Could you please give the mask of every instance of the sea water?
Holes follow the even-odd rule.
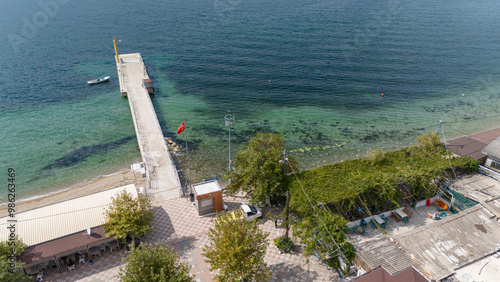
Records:
[[[288,153],[300,160],[300,170],[363,156],[372,149],[390,150],[413,144],[416,136],[437,130],[442,118],[441,140],[499,127],[500,60],[498,31],[500,27],[500,2],[493,0],[477,3],[463,0],[417,1],[386,0],[378,1],[274,1],[178,0],[161,2],[153,1],[73,1],[69,0],[15,1],[0,0],[0,163],[3,176],[0,180],[1,187],[7,187],[7,168],[15,168],[18,199],[38,196],[129,167],[131,163],[141,159],[127,100],[120,96],[112,40],[116,36],[119,53],[141,52],[156,90],[152,98],[164,135],[181,145],[181,151],[175,154],[182,173],[187,171],[185,142],[188,138],[192,183],[214,177],[222,177],[228,168],[228,129],[223,118],[230,110],[235,118],[231,131],[232,158],[258,132],[283,133]],[[87,87],[86,80],[111,75],[111,82]],[[176,135],[177,127],[186,120],[186,132]],[[1,202],[6,202],[6,191],[0,194]]]

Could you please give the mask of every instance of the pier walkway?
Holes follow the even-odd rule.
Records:
[[[155,196],[154,202],[158,202],[179,197],[181,194],[182,189],[174,163],[169,152],[150,97],[147,87],[152,91],[152,86],[148,85],[149,77],[140,53],[135,53],[131,54],[122,54],[117,56],[117,68],[121,94],[128,97],[129,102],[141,155],[145,164],[148,181],[147,194]]]

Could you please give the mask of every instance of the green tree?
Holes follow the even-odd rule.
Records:
[[[375,164],[379,163],[383,161],[385,156],[381,149],[379,148],[375,148],[377,149],[370,149],[368,153],[367,154],[366,159],[372,163],[373,164]]]
[[[178,257],[174,250],[163,243],[158,243],[154,245],[141,243],[138,247],[132,246],[130,254],[124,258],[125,265],[121,267],[118,276],[122,282],[138,282],[142,281],[147,282],[163,281],[182,282],[194,281],[193,277],[190,274],[190,268],[189,264],[180,262]]]
[[[231,183],[226,189],[230,192],[244,191],[251,199],[252,203],[264,204],[272,195],[282,196],[287,189],[285,179],[283,176],[283,163],[282,165],[284,147],[284,143],[282,134],[266,133],[258,133],[256,136],[249,140],[249,144],[243,148],[243,150],[238,153],[234,164],[236,169],[226,175],[226,177],[231,179]],[[287,164],[291,163],[296,170],[296,159],[290,158],[289,157]]]
[[[206,257],[206,262],[210,263],[210,270],[220,270],[220,272],[213,278],[221,282],[232,281],[237,281],[242,277],[246,279],[253,279],[257,281],[262,281],[270,277],[270,271],[264,261],[268,243],[267,240],[268,233],[259,228],[256,221],[250,222],[244,219],[240,211],[235,211],[231,213],[218,215],[215,221],[215,227],[210,229],[208,233],[209,243],[203,249],[202,255]]]
[[[126,241],[127,236],[131,236],[134,241],[136,237],[140,238],[151,229],[150,223],[153,219],[153,213],[150,209],[151,204],[145,195],[139,194],[137,198],[134,198],[130,193],[123,191],[116,196],[112,198],[112,203],[105,212],[106,217],[106,221],[103,226],[107,236],[113,236],[123,241]]]
[[[294,236],[299,238],[304,247],[303,254],[306,258],[312,254],[316,254],[331,267],[340,268],[340,262],[339,258],[343,260],[348,266],[355,256],[354,246],[345,239],[345,231],[347,223],[343,217],[325,210],[316,208],[317,215],[311,210],[308,211],[310,214],[303,218],[294,222],[293,226]]]
[[[13,282],[17,282],[32,281],[34,277],[26,276],[22,270],[26,264],[18,260],[21,255],[27,247],[17,236],[15,239],[7,241],[0,242],[0,281]]]
[[[418,136],[416,139],[418,146],[425,149],[430,151],[434,151],[436,148],[441,146],[440,140],[437,132],[431,131],[430,131],[428,135],[423,134],[423,135]]]

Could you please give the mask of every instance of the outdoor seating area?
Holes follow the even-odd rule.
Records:
[[[380,214],[382,215],[375,215],[371,217],[370,222],[373,229],[375,229],[379,227],[379,226],[384,229],[386,228],[387,224],[387,219],[384,214]]]
[[[378,214],[374,214],[365,219],[365,220],[371,228],[362,227],[359,231],[357,227],[361,225],[361,219],[356,222],[352,222],[348,225],[349,229],[348,233],[353,243],[358,244],[363,244],[376,238],[381,234],[387,235],[393,237],[429,224],[450,216],[450,212],[440,212],[435,205],[427,206],[424,204],[417,207],[409,207],[407,206],[396,209],[392,211]]]
[[[391,212],[391,215],[396,218],[396,221],[403,221],[404,223],[408,223],[409,221],[409,216],[400,208],[397,209]]]
[[[360,226],[358,226],[356,230],[358,233],[363,235],[366,234],[366,229],[364,227]]]
[[[372,229],[376,229],[380,228],[385,229],[387,225],[388,220],[386,216],[383,214],[379,214],[381,215],[374,215],[371,217],[369,222]],[[363,218],[359,221],[359,226],[357,225],[352,226],[349,230],[353,233],[364,235],[367,233],[367,230],[364,228],[368,226],[368,222]]]
[[[80,273],[86,269],[96,264],[98,265],[103,261],[110,262],[110,257],[119,261],[121,257],[121,253],[117,252],[121,247],[117,240],[109,237],[107,240],[99,241],[89,245],[81,245],[69,252],[61,252],[46,256],[43,260],[30,264],[29,263],[25,269],[27,275],[32,276],[34,281],[52,280],[56,277],[62,277],[71,273]],[[54,250],[54,247],[52,245],[47,246],[50,250]]]
[[[30,267],[26,269],[26,273],[34,278],[34,281],[55,280],[64,277],[70,273],[77,272],[87,271],[100,265],[103,263],[108,263],[121,260],[123,254],[117,251],[120,249],[120,244],[114,239],[111,243],[102,243],[84,248],[68,253],[57,256],[57,262],[53,259]],[[57,264],[60,266],[61,272],[58,269]]]

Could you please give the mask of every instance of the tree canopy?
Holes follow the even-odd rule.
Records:
[[[342,216],[334,214],[317,206],[316,213],[311,209],[308,215],[300,219],[293,222],[293,231],[294,237],[297,237],[304,246],[303,255],[307,257],[312,254],[315,254],[330,266],[336,268],[340,267],[340,257],[348,266],[355,256],[355,251],[353,245],[346,240],[345,233],[347,222]]]
[[[140,238],[151,229],[150,223],[153,219],[153,213],[150,209],[150,203],[146,196],[139,194],[137,198],[133,198],[131,194],[125,191],[123,191],[116,196],[112,198],[112,203],[105,212],[106,217],[106,221],[104,224],[104,229],[107,236],[113,236],[123,241],[126,241],[127,236],[131,236],[133,240],[137,237]]]
[[[267,239],[268,233],[259,228],[256,221],[250,222],[244,219],[243,215],[235,216],[232,213],[242,213],[239,211],[234,211],[230,213],[218,215],[215,221],[215,227],[210,229],[208,233],[209,243],[203,249],[202,255],[206,257],[206,262],[210,263],[210,271],[219,269],[219,273],[213,278],[221,282],[237,281],[242,277],[246,279],[254,279],[257,281],[263,281],[270,276],[270,272],[264,260],[268,244]]]
[[[292,195],[290,205],[294,218],[292,224],[294,236],[299,238],[304,245],[304,255],[315,253],[332,266],[337,267],[341,265],[338,255],[344,260],[350,261],[355,257],[354,247],[346,241],[345,234],[347,221],[369,216],[373,213],[383,212],[401,205],[412,205],[418,200],[433,196],[444,182],[454,177],[453,171],[458,174],[477,171],[478,163],[469,157],[456,158],[441,145],[435,131],[428,134],[417,138],[418,146],[412,146],[398,150],[384,153],[379,149],[371,151],[366,157],[323,166],[315,169],[298,173],[296,179],[291,179],[290,191]]]
[[[435,144],[435,134],[431,132],[428,136],[419,137],[419,146],[412,146],[398,150],[383,153],[379,150],[374,151],[366,157],[323,166],[315,169],[296,174],[301,181],[291,180],[290,190],[292,195],[290,204],[293,211],[301,213],[311,207],[306,200],[301,187],[303,186],[309,197],[314,200],[316,204],[320,202],[331,208],[332,212],[339,214],[350,220],[368,215],[359,211],[360,206],[365,211],[365,206],[374,211],[381,211],[396,207],[401,204],[406,205],[411,205],[417,200],[432,196],[436,193],[442,183],[454,177],[452,169],[457,173],[469,173],[477,170],[478,162],[468,157],[454,158],[451,153],[442,146]],[[401,199],[410,197],[411,201]]]
[[[0,281],[13,282],[17,282],[32,281],[33,277],[25,275],[22,269],[25,265],[23,262],[19,261],[21,255],[27,247],[22,241],[22,240],[16,237],[12,240],[0,242]]]
[[[285,180],[283,177],[283,162],[284,143],[282,134],[266,133],[258,133],[256,136],[249,140],[249,144],[242,149],[237,155],[234,164],[235,169],[225,176],[231,179],[231,183],[226,189],[230,192],[245,191],[250,198],[252,203],[264,204],[270,196],[276,195],[281,196],[287,190]],[[287,163],[291,162],[296,163],[295,159],[290,158]]]
[[[128,282],[154,282],[158,281],[179,282],[187,282],[194,281],[193,277],[190,274],[190,268],[189,264],[180,262],[178,257],[174,250],[163,243],[158,243],[154,245],[141,243],[138,247],[132,246],[131,249],[131,253],[124,259],[125,265],[120,268],[119,277],[121,281]]]

